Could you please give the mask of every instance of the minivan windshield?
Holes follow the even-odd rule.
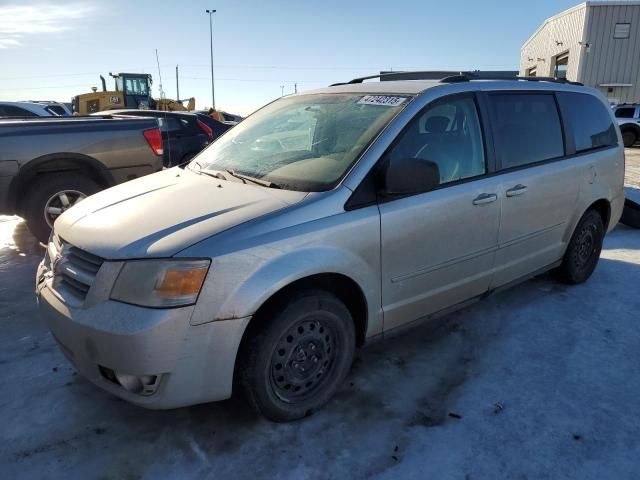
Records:
[[[215,171],[224,176],[249,177],[262,180],[261,184],[285,189],[311,192],[332,189],[347,172],[362,152],[382,129],[408,103],[409,97],[400,95],[330,94],[310,94],[285,97],[266,106],[233,128],[199,155],[190,165],[193,170]]]

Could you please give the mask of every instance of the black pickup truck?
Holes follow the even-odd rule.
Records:
[[[114,185],[161,170],[163,165],[163,142],[157,119],[143,118],[45,117],[29,119],[12,119],[0,120],[0,214],[16,214],[25,218],[32,233],[42,241],[46,241],[54,221],[64,211],[91,194]]]

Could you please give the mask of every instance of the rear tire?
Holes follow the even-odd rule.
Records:
[[[101,190],[100,186],[90,179],[76,173],[40,175],[31,185],[26,193],[22,211],[30,230],[39,241],[46,243],[48,240],[52,224],[61,213],[86,197]]]
[[[584,282],[591,276],[597,265],[600,256],[605,230],[602,218],[598,212],[594,210],[588,210],[579,221],[572,236],[564,256],[563,261],[557,271],[560,280],[569,284],[579,284]]]
[[[262,323],[253,331],[247,332],[250,336],[243,347],[239,373],[240,385],[249,403],[258,413],[271,420],[278,422],[295,420],[307,416],[321,407],[333,396],[348,373],[352,363],[355,347],[355,329],[349,310],[339,299],[330,293],[319,290],[305,290],[277,305],[270,314],[254,320]]]
[[[628,148],[633,146],[637,141],[638,140],[638,136],[634,131],[630,130],[626,130],[622,132],[622,137],[624,146]]]

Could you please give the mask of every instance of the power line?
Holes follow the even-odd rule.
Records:
[[[339,71],[378,71],[387,69],[379,66],[314,66],[294,66],[260,65],[224,64],[214,64],[215,68],[265,69],[269,70],[316,70]],[[0,77],[0,80],[16,80],[46,78],[57,77],[83,76],[98,76],[100,72],[96,71],[94,72],[51,74],[5,77]],[[422,66],[404,67],[394,67],[394,71],[439,70],[444,69],[461,70],[472,70],[477,68],[476,66],[464,65],[434,65],[426,67]],[[498,67],[512,69],[519,67],[513,63],[497,64],[486,64],[480,63],[481,68],[496,68]],[[144,70],[152,70],[158,66],[152,66],[142,67],[138,66],[134,67],[121,68],[120,71],[137,71],[141,68]],[[209,64],[186,64],[180,63],[181,67],[211,68]],[[162,67],[173,67],[173,64],[161,64]]]
[[[241,82],[264,83],[287,83],[294,84],[292,83],[305,84],[317,84],[326,85],[328,81],[312,80],[288,80],[258,79],[224,78],[219,78],[216,80],[225,81]],[[2,91],[42,90],[47,89],[76,88],[84,88],[88,91],[87,84],[74,84],[72,85],[58,85],[30,87],[3,87]],[[198,80],[210,80],[210,77],[188,77],[182,76],[183,79]]]

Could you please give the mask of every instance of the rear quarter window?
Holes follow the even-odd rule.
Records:
[[[496,153],[501,169],[508,169],[564,156],[564,145],[559,115],[553,93],[539,93],[506,94],[498,93],[489,95],[491,115],[494,132]]]
[[[557,95],[566,129],[572,133],[577,153],[603,147],[614,146],[618,144],[616,129],[612,121],[611,116],[606,106],[594,96],[581,93],[558,92]]]

